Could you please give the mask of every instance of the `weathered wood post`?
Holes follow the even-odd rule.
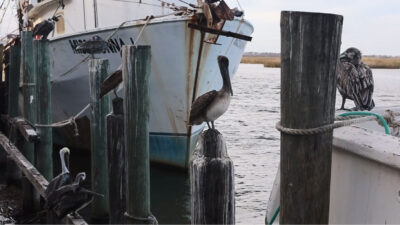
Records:
[[[6,84],[5,80],[3,83],[3,55],[4,47],[1,43],[0,45],[0,114],[4,114],[6,113],[5,109],[6,107],[6,103],[5,94]],[[1,151],[0,152],[0,169],[1,171],[5,171],[6,170],[7,160],[7,155],[5,152]],[[4,173],[0,173],[0,184],[3,183],[5,183],[6,179],[6,177]],[[3,129],[1,123],[0,125],[0,131]]]
[[[122,70],[124,85],[124,105],[125,137],[126,157],[127,163],[126,167],[127,177],[127,195],[126,212],[125,214],[127,223],[138,224],[152,224],[156,223],[156,219],[152,215],[150,211],[150,178],[149,155],[149,89],[150,63],[151,57],[150,50],[150,46],[139,46],[135,47],[130,45],[128,46],[123,46],[122,57]]]
[[[21,54],[21,46],[15,45],[10,47],[9,60],[9,66],[8,70],[9,74],[8,102],[9,102],[8,109],[8,114],[10,118],[19,116],[19,106],[18,102],[19,94],[20,72]],[[7,183],[16,183],[20,178],[22,174],[13,160],[8,155],[7,164]],[[17,139],[15,129],[14,130],[14,134],[10,133],[8,134],[11,141],[15,143],[17,142]]]
[[[123,104],[123,99],[118,97],[113,99],[112,103],[113,107],[113,111],[107,117],[107,134],[108,156],[109,196],[109,206],[110,210],[109,221],[110,224],[124,224],[125,220],[124,213],[126,209],[126,184],[125,161],[124,125]]]
[[[37,114],[37,123],[41,125],[49,125],[52,123],[51,106],[51,94],[50,71],[49,40],[34,40],[34,55],[36,78]],[[52,152],[53,148],[52,127],[40,126],[37,129],[40,136],[39,142],[35,145],[36,161],[36,167],[41,174],[48,180],[53,179],[53,167]]]
[[[23,115],[27,121],[32,124],[36,123],[36,95],[35,91],[36,89],[34,65],[33,50],[32,31],[22,31],[21,34],[22,45],[21,54],[22,60],[23,92]],[[39,207],[39,195],[33,188],[29,181],[24,181],[24,195],[23,208],[25,212],[29,212],[31,210],[37,210]],[[24,146],[23,151],[24,156],[34,165],[34,143],[25,142]]]
[[[234,166],[232,161],[227,154],[227,150],[224,138],[217,130],[212,129],[208,129],[201,134],[199,138],[198,143],[190,163],[191,187],[191,194],[192,198],[191,205],[192,224],[235,224],[234,173]]]
[[[109,61],[106,59],[90,59],[89,62],[90,96],[91,112],[91,159],[92,190],[96,192],[104,195],[104,198],[95,197],[92,206],[92,219],[106,219],[109,213],[109,209],[108,205],[109,201],[108,180],[108,170],[107,147],[106,120],[106,116],[110,111],[110,97],[107,95],[100,99],[99,98],[100,88],[101,84],[108,75],[109,65]]]
[[[340,48],[343,17],[338,15],[328,14],[282,11],[281,16],[281,125],[286,128],[301,129],[314,128],[334,123],[336,83],[336,69]],[[327,224],[329,217],[330,180],[331,170],[332,131],[314,135],[292,135],[281,132],[281,181],[280,202],[281,206],[280,217],[280,224]]]

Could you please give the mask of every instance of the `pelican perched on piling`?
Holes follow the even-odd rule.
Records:
[[[344,106],[346,99],[354,100],[356,110],[371,110],[375,105],[372,97],[374,89],[374,84],[372,72],[368,66],[362,62],[362,55],[360,51],[356,48],[349,48],[340,55],[340,61],[338,66],[337,83],[337,87],[342,97],[342,104],[340,109],[345,109]]]
[[[47,199],[50,198],[53,193],[60,187],[67,184],[70,184],[72,181],[70,173],[66,165],[65,160],[65,154],[70,154],[70,150],[68,148],[64,147],[59,152],[61,163],[61,169],[62,169],[61,173],[51,180],[46,189],[45,194]]]
[[[229,68],[229,61],[227,57],[223,56],[218,56],[218,63],[220,70],[223,82],[223,86],[219,91],[213,90],[206,93],[198,97],[193,103],[191,108],[189,121],[189,125],[199,125],[204,122],[206,122],[210,130],[211,128],[209,124],[210,121],[212,125],[212,129],[215,129],[214,125],[214,121],[218,118],[225,113],[229,106],[231,98],[233,94],[229,73],[228,66]]]
[[[81,182],[85,180],[86,176],[85,171],[77,174],[75,179],[73,183],[71,184],[60,187],[56,192],[56,196],[53,209],[52,209],[60,219],[64,217],[70,213],[77,214],[80,210],[84,208],[93,201],[93,196],[98,196],[103,197],[103,195],[97,193],[86,189],[81,186]]]
[[[104,40],[100,37],[97,35],[96,35],[91,38],[91,39],[84,42],[78,45],[75,50],[76,50],[83,53],[91,54],[93,59],[95,53],[96,54],[103,53],[107,50],[109,46],[108,42]]]
[[[54,30],[55,24],[58,20],[57,16],[53,16],[53,17],[36,24],[33,30],[33,37],[38,36],[42,36],[40,37],[44,40],[46,40],[49,34]]]

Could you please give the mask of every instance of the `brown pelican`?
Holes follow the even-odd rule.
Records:
[[[53,209],[54,211],[60,219],[64,217],[70,213],[76,214],[80,210],[84,208],[93,201],[93,196],[98,196],[103,197],[103,195],[91,191],[86,189],[81,186],[81,182],[86,179],[86,173],[82,172],[78,174],[77,173],[74,183],[60,187],[56,192],[57,194],[56,203]]]
[[[337,81],[337,87],[339,91],[342,96],[342,104],[340,109],[345,109],[344,106],[346,99],[354,100],[356,110],[371,110],[375,105],[372,97],[374,89],[374,84],[372,72],[370,68],[365,64],[361,61],[362,57],[361,53],[358,49],[354,48],[350,48],[343,52],[340,56],[340,61],[338,66]]]
[[[93,58],[94,53],[95,54],[103,53],[107,50],[109,45],[108,42],[107,42],[97,35],[95,35],[89,40],[80,44],[76,47],[76,50],[79,52],[90,54],[91,54]]]
[[[228,68],[229,64],[228,58],[224,56],[218,56],[218,62],[221,74],[223,81],[223,86],[219,91],[213,90],[202,95],[197,98],[193,103],[191,108],[189,121],[189,125],[199,125],[204,122],[207,122],[208,127],[211,129],[209,123],[210,121],[212,125],[212,129],[214,129],[214,121],[218,118],[225,113],[229,106],[231,98],[233,94]]]
[[[70,150],[68,148],[64,147],[59,151],[61,163],[62,173],[57,176],[50,181],[45,192],[46,198],[51,198],[52,193],[53,193],[60,187],[64,185],[69,184],[72,182],[69,170],[68,169],[65,162],[65,153],[70,154]]]
[[[37,36],[41,36],[41,39],[47,39],[48,35],[53,31],[55,26],[54,25],[58,20],[59,19],[55,16],[52,17],[37,24],[36,24],[33,30],[33,37]]]

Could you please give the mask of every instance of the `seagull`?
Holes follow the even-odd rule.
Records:
[[[104,40],[100,37],[97,35],[95,35],[89,40],[80,44],[76,47],[76,50],[83,53],[91,54],[92,56],[92,58],[94,58],[93,55],[96,54],[103,53],[107,50],[109,46],[108,42]]]
[[[72,182],[70,173],[65,163],[65,153],[70,154],[70,150],[68,148],[64,147],[59,152],[60,157],[61,161],[61,166],[62,170],[61,174],[60,174],[51,180],[47,187],[45,191],[46,199],[52,198],[51,195],[60,187],[71,183]]]
[[[56,214],[60,219],[66,216],[67,214],[72,213],[76,215],[80,210],[84,208],[88,205],[93,201],[93,197],[96,196],[104,197],[103,195],[86,189],[81,186],[81,182],[86,179],[86,174],[83,172],[77,174],[74,183],[61,187],[56,191],[57,195],[57,201],[53,209]]]
[[[193,103],[191,107],[189,122],[189,125],[199,125],[206,122],[210,130],[211,128],[209,124],[210,121],[212,125],[212,129],[215,129],[214,125],[214,121],[218,118],[225,113],[229,106],[231,98],[233,94],[228,68],[229,64],[228,58],[224,56],[218,56],[218,62],[223,82],[223,86],[219,91],[213,90],[206,93],[198,97]]]
[[[344,107],[346,99],[354,100],[356,110],[369,110],[373,109],[375,105],[372,97],[374,89],[374,84],[372,72],[370,68],[365,64],[361,61],[362,55],[360,51],[356,48],[349,48],[340,55],[340,61],[338,66],[337,83],[337,87],[342,97],[342,104],[340,109],[345,109]]]
[[[55,16],[52,17],[37,24],[36,24],[33,30],[33,37],[37,36],[41,36],[41,39],[46,40],[49,34],[54,30],[55,24],[58,20],[59,19]]]

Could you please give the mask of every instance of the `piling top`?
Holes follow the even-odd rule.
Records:
[[[281,11],[281,16],[288,15],[298,16],[302,15],[303,16],[307,15],[312,16],[328,16],[336,17],[342,20],[343,20],[343,16],[341,15],[329,13],[310,12],[297,11]]]
[[[227,151],[225,141],[222,135],[218,130],[214,129],[208,129],[201,134],[199,138],[200,147],[198,150],[200,155],[211,158],[219,158],[228,157],[227,155]]]
[[[116,115],[122,115],[123,113],[123,99],[119,97],[117,97],[112,100],[113,113]]]

